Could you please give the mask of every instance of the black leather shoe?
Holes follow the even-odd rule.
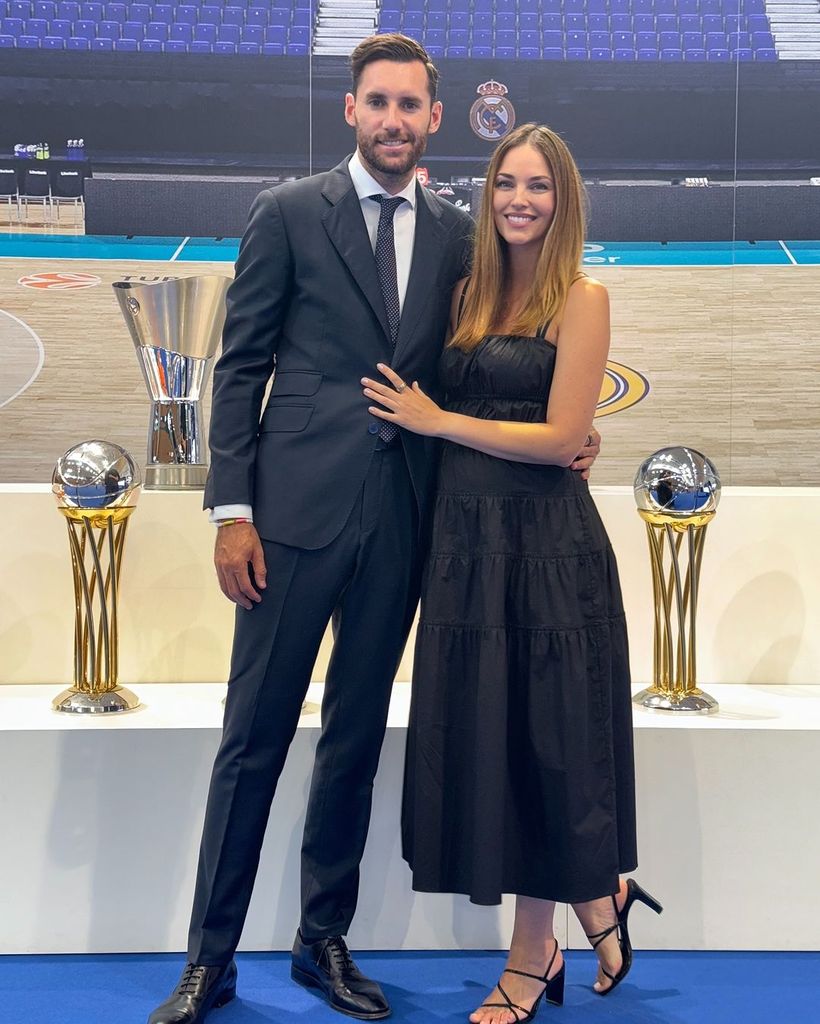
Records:
[[[292,953],[291,978],[304,987],[319,990],[332,1008],[349,1016],[364,1020],[377,1020],[389,1016],[391,1012],[389,1005],[378,983],[364,977],[356,966],[342,937],[325,938],[311,943],[304,942],[298,931]]]
[[[188,963],[177,986],[167,1000],[153,1011],[148,1018],[148,1024],[202,1024],[211,1008],[224,1006],[236,996],[237,965],[233,961],[225,966],[210,966]]]

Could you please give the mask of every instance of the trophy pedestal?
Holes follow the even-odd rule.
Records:
[[[201,464],[150,464],[145,468],[144,479],[144,488],[151,490],[204,490],[208,472],[208,466]]]
[[[118,686],[114,689],[94,694],[71,687],[60,693],[52,702],[53,709],[60,712],[85,714],[113,713],[133,710],[140,706],[140,700],[133,692],[122,686]]]
[[[698,689],[686,692],[666,692],[651,686],[637,693],[633,698],[633,702],[647,709],[694,714],[710,714],[719,710],[719,702],[703,691]]]

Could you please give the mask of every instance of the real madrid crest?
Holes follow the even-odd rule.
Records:
[[[492,79],[476,87],[480,98],[474,102],[470,110],[469,119],[471,128],[480,138],[493,142],[500,140],[515,126],[515,111],[511,102],[506,98],[508,91],[506,86]]]

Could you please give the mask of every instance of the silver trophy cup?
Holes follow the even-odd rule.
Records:
[[[141,368],[151,400],[147,458],[144,487],[157,490],[196,489],[204,487],[207,474],[206,446],[201,405],[213,359],[219,343],[225,318],[225,296],[231,279],[214,274],[153,283],[114,282],[113,288],[136,349]]]

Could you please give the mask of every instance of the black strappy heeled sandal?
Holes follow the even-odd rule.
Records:
[[[563,1006],[563,1000],[565,973],[565,963],[553,978],[547,977],[558,953],[558,944],[556,940],[553,954],[542,976],[510,968],[506,968],[502,973],[509,973],[537,980],[545,986],[529,1010],[513,1002],[502,986],[500,982],[496,986],[506,1002],[483,1003],[479,1009],[488,1008],[499,1008],[509,1010],[513,1015],[517,1024],[525,1024],[533,1019],[538,1010],[542,998],[556,1006]]]
[[[632,948],[628,930],[628,914],[634,902],[641,902],[659,915],[664,910],[661,904],[631,878],[627,882],[627,897],[623,907],[619,912],[615,895],[611,896],[617,919],[616,923],[601,932],[587,936],[594,951],[611,934],[616,931],[623,964],[616,974],[611,974],[601,964],[601,970],[611,983],[607,988],[596,992],[602,996],[609,994],[627,976],[632,964]]]

